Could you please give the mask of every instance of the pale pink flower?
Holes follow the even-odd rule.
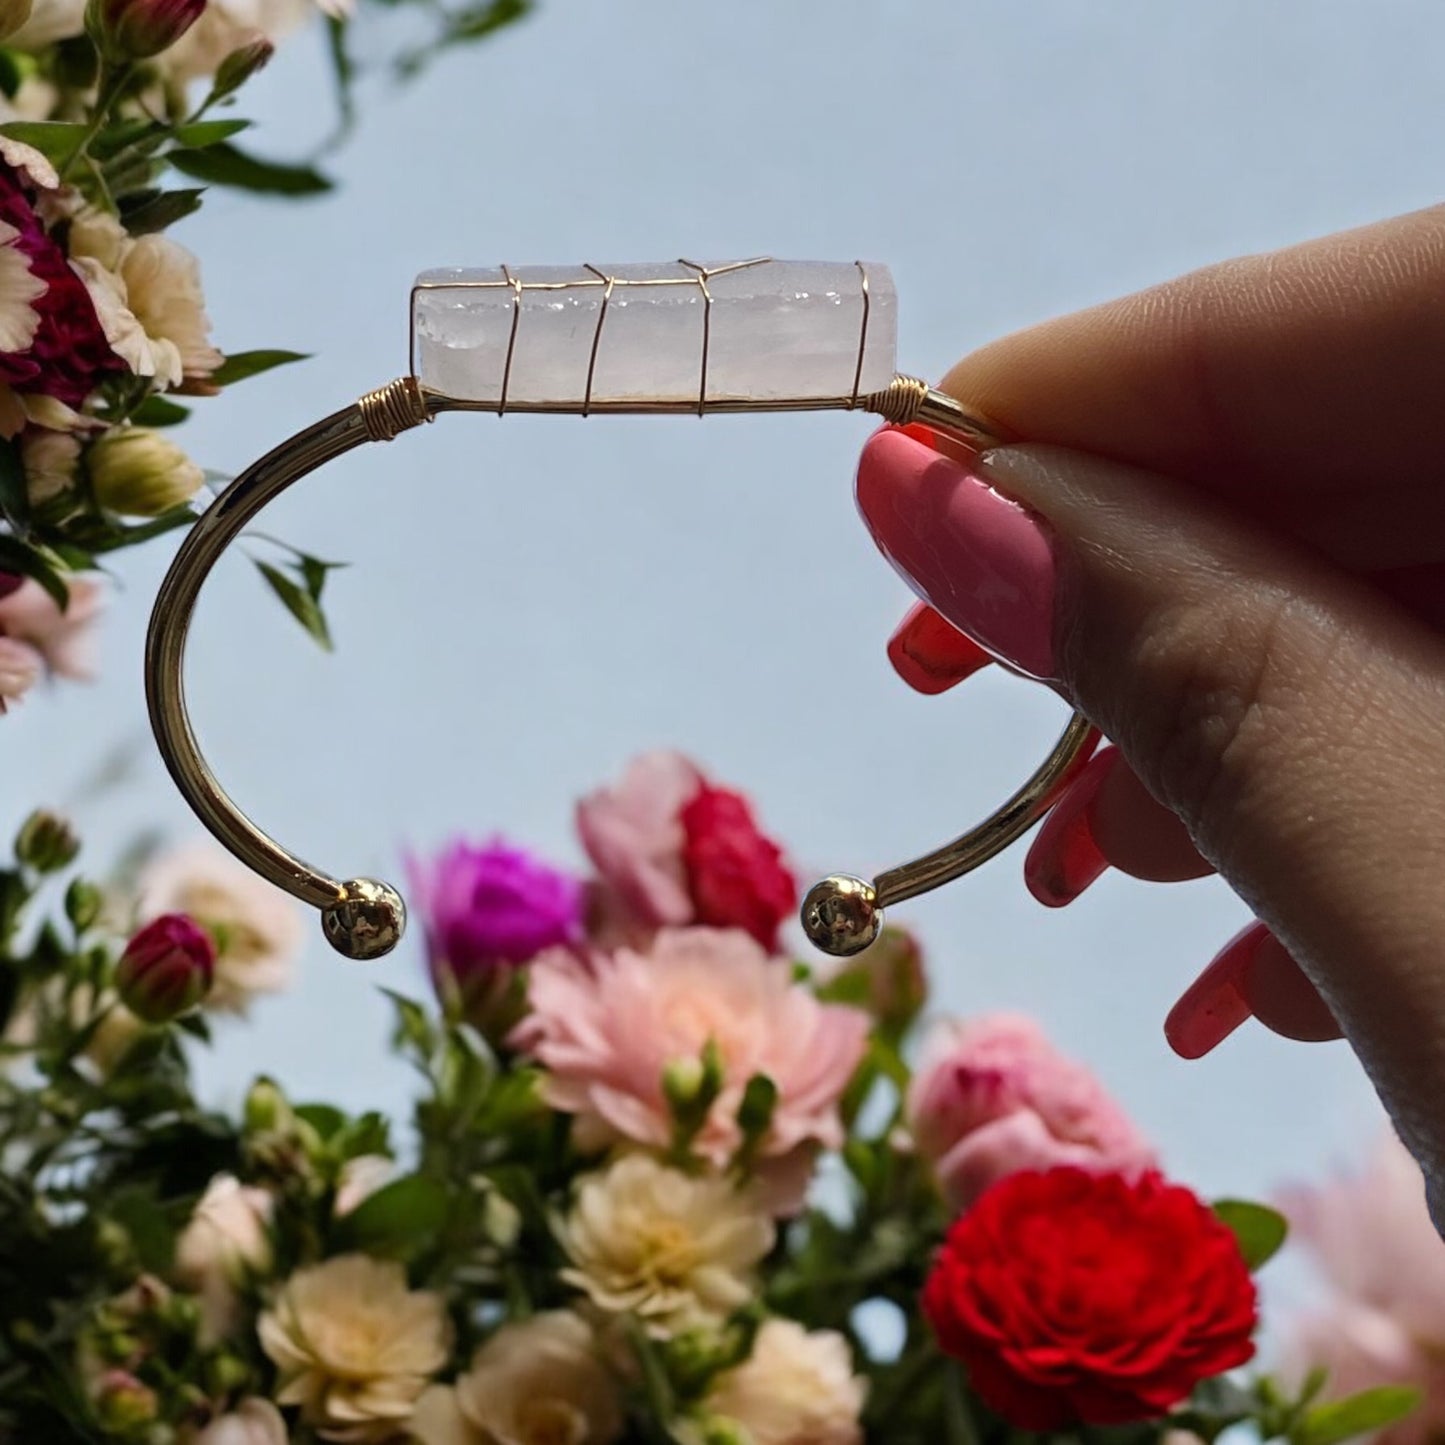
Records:
[[[270,1194],[261,1188],[241,1184],[234,1176],[224,1174],[213,1177],[177,1242],[175,1259],[176,1279],[197,1293],[199,1303],[201,1340],[209,1345],[221,1341],[238,1322],[239,1300],[238,1289],[250,1276],[268,1271],[273,1261],[270,1226],[275,1204]]]
[[[1325,1305],[1297,1321],[1286,1353],[1295,1374],[1320,1365],[1330,1370],[1329,1395],[1337,1397],[1377,1385],[1398,1384],[1417,1386],[1424,1395],[1419,1409],[1381,1434],[1390,1445],[1423,1445],[1445,1431],[1445,1246],[1429,1216],[1420,1168],[1392,1132],[1384,1134],[1364,1169],[1317,1187],[1299,1187],[1283,1191],[1277,1201],[1289,1219],[1292,1239],[1308,1249],[1329,1289]]]
[[[0,635],[0,712],[4,711],[7,704],[20,700],[39,678],[43,670],[43,659],[34,648],[11,637]]]
[[[0,600],[0,633],[29,645],[39,654],[47,671],[56,676],[84,681],[94,676],[94,623],[102,608],[102,586],[93,579],[74,578],[69,581],[69,604],[64,611],[38,583],[28,578],[17,590]]]
[[[511,1037],[549,1070],[543,1088],[552,1106],[577,1116],[578,1140],[589,1149],[619,1139],[665,1148],[674,1133],[662,1078],[669,1067],[694,1065],[710,1042],[719,1054],[723,1076],[721,1092],[694,1142],[694,1148],[715,1165],[725,1166],[742,1142],[736,1115],[746,1084],[755,1074],[767,1075],[777,1087],[778,1103],[760,1150],[762,1180],[785,1175],[792,1186],[805,1176],[797,1169],[799,1153],[842,1144],[843,1132],[836,1106],[863,1053],[868,1027],[866,1015],[847,1006],[824,1004],[741,931],[701,929],[662,930],[647,952],[626,948],[584,959],[561,950],[546,954],[533,965],[529,991],[530,1013]]]
[[[867,1394],[867,1378],[855,1373],[852,1354],[845,1337],[831,1330],[809,1331],[790,1319],[776,1318],[767,1320],[758,1331],[749,1358],[714,1378],[703,1401],[704,1411],[740,1427],[749,1445],[860,1445],[864,1437],[860,1418]]]
[[[190,1439],[190,1445],[288,1445],[289,1435],[281,1412],[269,1401],[256,1396],[241,1401],[233,1411],[215,1418],[198,1434]]]
[[[906,1121],[920,1153],[931,1163],[940,1186],[954,1207],[966,1208],[994,1181],[1018,1171],[1068,1165],[1103,1171],[1142,1171],[1156,1164],[1153,1150],[1088,1069],[1057,1052],[1037,1024],[1025,1016],[998,1014],[966,1022],[945,1020],[927,1042],[906,1100]]]
[[[633,760],[616,787],[597,790],[577,803],[576,820],[581,840],[604,885],[639,925],[652,928],[685,925],[696,916],[683,857],[686,838],[681,815],[684,807],[703,785],[702,773],[686,758],[677,752],[657,751]]]

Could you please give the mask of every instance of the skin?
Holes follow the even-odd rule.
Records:
[[[1445,1213],[1445,852],[1445,207],[1269,255],[1237,260],[995,342],[956,365],[943,387],[1023,442],[966,461],[980,476],[1042,517],[1053,536],[1060,576],[1054,620],[1055,686],[1117,745],[1124,763],[1111,769],[1092,816],[1096,843],[1111,864],[1138,877],[1166,880],[1219,871],[1271,930],[1242,986],[1255,1016],[1291,1037],[1347,1036],[1425,1174],[1437,1224]]]

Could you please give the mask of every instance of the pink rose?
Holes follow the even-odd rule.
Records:
[[[869,1020],[852,1007],[824,1004],[741,931],[702,929],[662,930],[647,953],[628,948],[583,959],[562,950],[546,954],[532,966],[528,1014],[511,1039],[549,1070],[543,1089],[552,1106],[576,1116],[579,1142],[590,1149],[620,1139],[660,1148],[670,1143],[674,1124],[662,1087],[665,1070],[697,1061],[710,1041],[721,1058],[723,1087],[694,1142],[696,1150],[719,1168],[727,1164],[742,1141],[736,1113],[750,1077],[765,1074],[778,1088],[777,1104],[759,1153],[764,1181],[799,1196],[813,1146],[838,1147],[844,1137],[836,1106],[864,1051]]]
[[[615,788],[602,788],[578,802],[575,820],[584,846],[606,887],[644,928],[684,925],[694,920],[694,910],[683,856],[686,838],[681,816],[684,807],[703,785],[702,776],[695,766],[679,753],[659,751],[635,759]]]
[[[38,653],[52,675],[83,681],[93,676],[93,625],[101,609],[101,587],[94,579],[74,578],[69,581],[70,601],[64,612],[40,585],[29,578],[7,595],[0,596],[0,633],[28,645]]]
[[[1290,1220],[1291,1238],[1311,1254],[1329,1290],[1321,1307],[1295,1322],[1285,1354],[1293,1374],[1321,1365],[1330,1371],[1328,1395],[1337,1397],[1381,1384],[1413,1385],[1424,1393],[1420,1408],[1376,1438],[1390,1445],[1424,1445],[1445,1431],[1445,1246],[1430,1219],[1420,1168],[1392,1132],[1385,1134],[1363,1169],[1318,1187],[1284,1190],[1277,1201]]]
[[[577,826],[583,843],[600,876],[590,908],[589,937],[602,948],[624,943],[642,947],[657,928],[703,924],[716,928],[746,930],[769,952],[777,951],[779,926],[794,913],[797,886],[779,848],[758,826],[746,797],[737,792],[712,785],[694,763],[676,752],[659,751],[634,760],[616,787],[600,789],[578,803]]]
[[[1133,1174],[1156,1166],[1156,1155],[1090,1071],[1060,1054],[1030,1018],[1002,1013],[967,1022],[947,1021],[939,1026],[926,1046],[906,1100],[906,1119],[920,1153],[932,1164],[940,1186],[953,1206],[966,1209],[995,1181],[1016,1172],[1070,1165],[1097,1171]]]

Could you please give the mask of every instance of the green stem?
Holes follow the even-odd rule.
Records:
[[[108,64],[103,68],[94,111],[84,134],[59,170],[59,181],[65,183],[81,160],[88,159],[89,149],[108,121],[112,110],[132,72],[132,64],[126,63],[112,69]]]

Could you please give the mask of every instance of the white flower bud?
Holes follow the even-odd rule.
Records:
[[[88,450],[87,459],[95,498],[104,509],[127,515],[156,516],[188,501],[203,484],[203,471],[176,445],[153,430],[127,426],[104,435]]]

